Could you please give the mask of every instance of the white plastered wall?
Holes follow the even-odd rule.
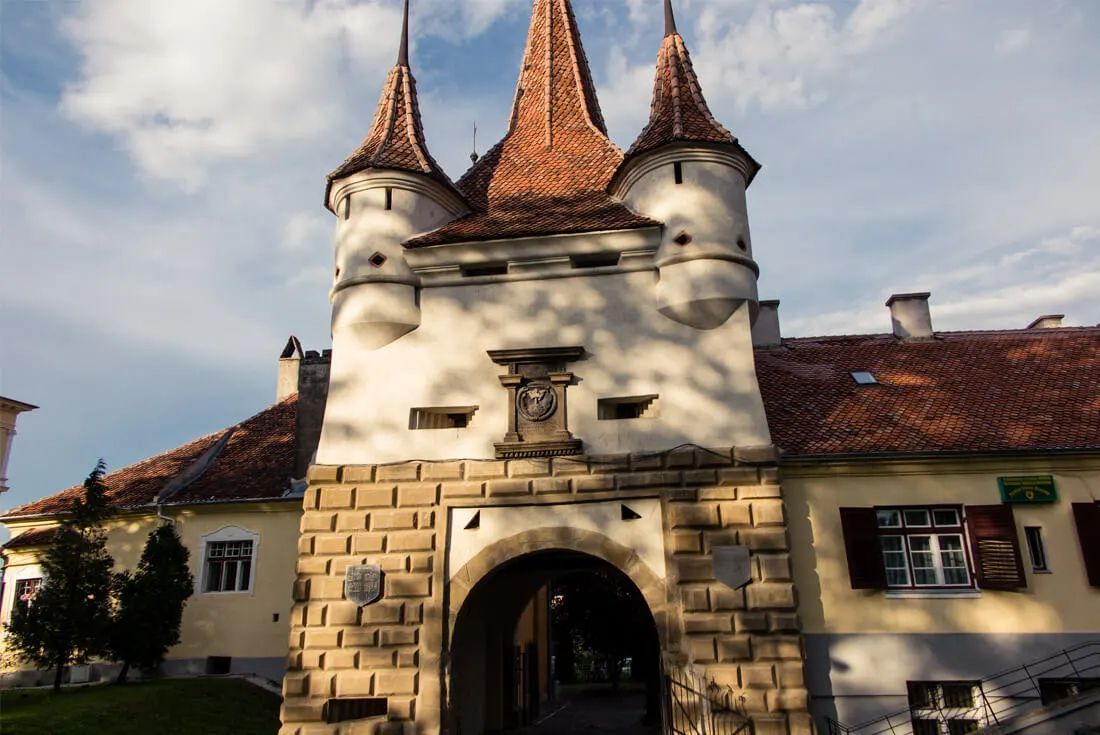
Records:
[[[422,323],[416,330],[377,350],[366,349],[352,332],[334,332],[330,390],[317,460],[318,464],[361,464],[418,459],[485,458],[494,456],[493,443],[501,441],[507,429],[507,393],[498,379],[507,369],[490,361],[487,350],[578,345],[585,347],[586,357],[567,366],[577,377],[568,390],[568,427],[584,443],[586,453],[663,451],[687,442],[707,446],[758,446],[771,444],[754,369],[748,308],[740,308],[720,327],[703,331],[671,321],[657,311],[654,298],[656,272],[642,272],[433,288],[422,292]],[[409,430],[409,417],[412,407],[478,406],[468,428],[461,429]],[[661,400],[657,418],[606,421],[597,420],[597,399],[656,394]]]

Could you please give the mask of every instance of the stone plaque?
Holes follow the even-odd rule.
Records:
[[[719,546],[713,547],[713,559],[715,575],[718,580],[729,587],[735,589],[739,589],[748,585],[752,580],[750,554],[748,546],[738,545],[736,546]]]
[[[523,458],[578,454],[582,451],[582,442],[574,437],[568,428],[567,389],[574,381],[574,375],[566,369],[568,364],[584,358],[584,348],[580,346],[562,347],[492,350],[488,354],[493,361],[508,368],[507,374],[499,376],[501,384],[508,392],[508,429],[502,441],[494,444],[497,458]]]
[[[381,565],[377,564],[347,566],[345,582],[345,594],[346,598],[360,606],[366,606],[380,599],[382,591],[382,574]]]

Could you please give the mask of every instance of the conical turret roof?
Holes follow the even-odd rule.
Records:
[[[326,207],[332,182],[367,169],[401,170],[426,175],[453,189],[454,185],[427,149],[418,102],[415,79],[409,66],[408,55],[408,25],[409,1],[405,0],[402,32],[397,62],[388,75],[368,134],[358,148],[336,169],[328,175],[328,185],[326,189]]]
[[[570,0],[534,0],[531,22],[508,130],[505,137],[476,162],[457,183],[474,213],[405,244],[411,248],[455,242],[635,228],[659,224],[634,213],[607,194],[607,185],[624,158],[622,152],[608,137]]]
[[[740,146],[736,138],[714,118],[705,100],[684,40],[677,30],[670,0],[665,0],[665,35],[658,53],[650,120],[626,155],[630,158],[671,143],[682,142],[698,142],[735,145],[748,157],[752,165],[750,179],[760,167]]]

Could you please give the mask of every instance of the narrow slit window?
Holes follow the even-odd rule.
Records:
[[[656,418],[658,411],[658,397],[655,393],[650,395],[599,399],[597,405],[597,415],[599,420],[625,420],[647,418]]]
[[[1050,572],[1041,527],[1028,526],[1024,528],[1027,547],[1033,572]]]
[[[675,184],[679,185],[683,183],[683,167],[681,162],[674,162],[674,176]]]
[[[506,263],[491,263],[467,265],[461,267],[462,277],[492,276],[508,274],[508,264]]]
[[[392,188],[387,187],[385,190],[385,210],[389,212],[392,208]]]
[[[350,215],[350,196],[348,196],[343,199],[342,215],[344,220],[349,219]]]
[[[575,269],[584,268],[609,267],[618,265],[620,253],[593,253],[570,256],[571,267]]]
[[[459,429],[468,427],[474,414],[478,410],[478,406],[468,406],[464,407],[427,407],[411,409],[409,430],[450,429]]]

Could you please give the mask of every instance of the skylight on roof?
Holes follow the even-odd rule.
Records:
[[[868,371],[852,371],[850,374],[854,381],[859,385],[871,385],[878,384],[878,381],[872,373]]]

